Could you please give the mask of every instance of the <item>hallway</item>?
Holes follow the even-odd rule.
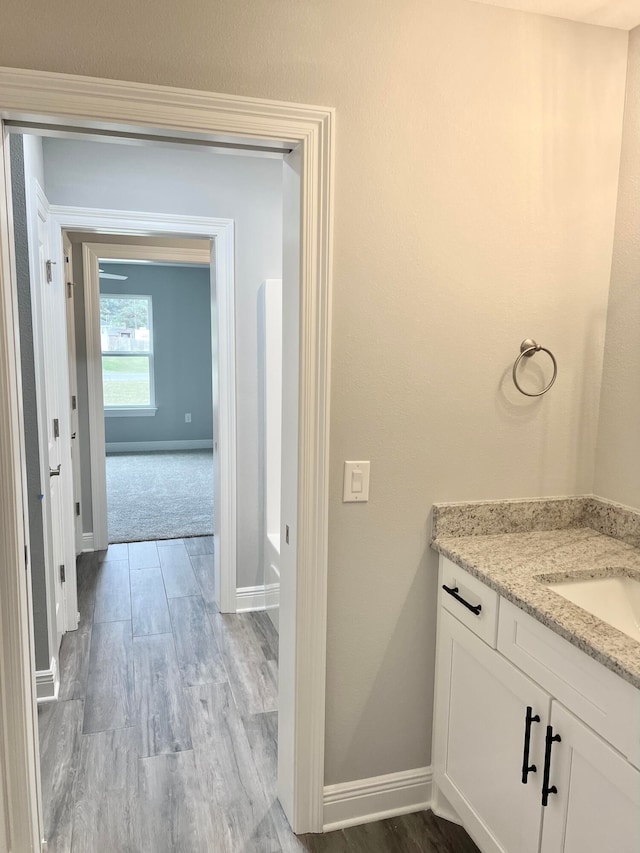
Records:
[[[49,852],[91,853],[104,849],[120,853],[201,853],[308,851],[315,853],[410,851],[417,853],[472,853],[476,849],[463,830],[426,812],[319,836],[294,837],[276,798],[277,680],[278,638],[266,612],[222,616],[214,604],[212,537],[112,545],[104,555],[84,554],[78,561],[80,628],[62,639],[59,701],[39,706],[39,722],[45,829]]]

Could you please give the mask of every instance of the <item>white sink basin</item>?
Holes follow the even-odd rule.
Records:
[[[548,584],[548,588],[556,592],[575,604],[640,642],[640,582],[629,577],[607,577],[578,581],[570,580],[559,583]]]

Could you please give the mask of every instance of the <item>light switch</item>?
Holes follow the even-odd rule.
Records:
[[[370,461],[346,461],[344,467],[343,502],[368,502],[369,494]]]

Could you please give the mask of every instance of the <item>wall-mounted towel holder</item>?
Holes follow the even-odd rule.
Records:
[[[512,373],[513,380],[516,387],[523,395],[531,397],[539,397],[546,393],[553,385],[557,376],[557,362],[552,352],[548,349],[538,344],[532,339],[524,339],[520,346],[520,353],[514,363]],[[553,364],[553,374],[551,379],[543,390],[535,393],[526,391],[520,385],[517,378],[517,369],[522,359],[531,357],[538,352],[544,352],[548,354]]]

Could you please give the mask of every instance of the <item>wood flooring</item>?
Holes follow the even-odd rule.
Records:
[[[343,853],[478,853],[463,829],[424,812],[326,834],[296,837],[291,831],[276,797],[278,637],[266,613],[221,615],[214,605],[212,538],[207,536],[190,539],[113,545],[103,554],[82,555],[78,563],[79,629],[64,636],[60,656],[60,701],[39,706],[40,749],[45,831],[49,853]]]

